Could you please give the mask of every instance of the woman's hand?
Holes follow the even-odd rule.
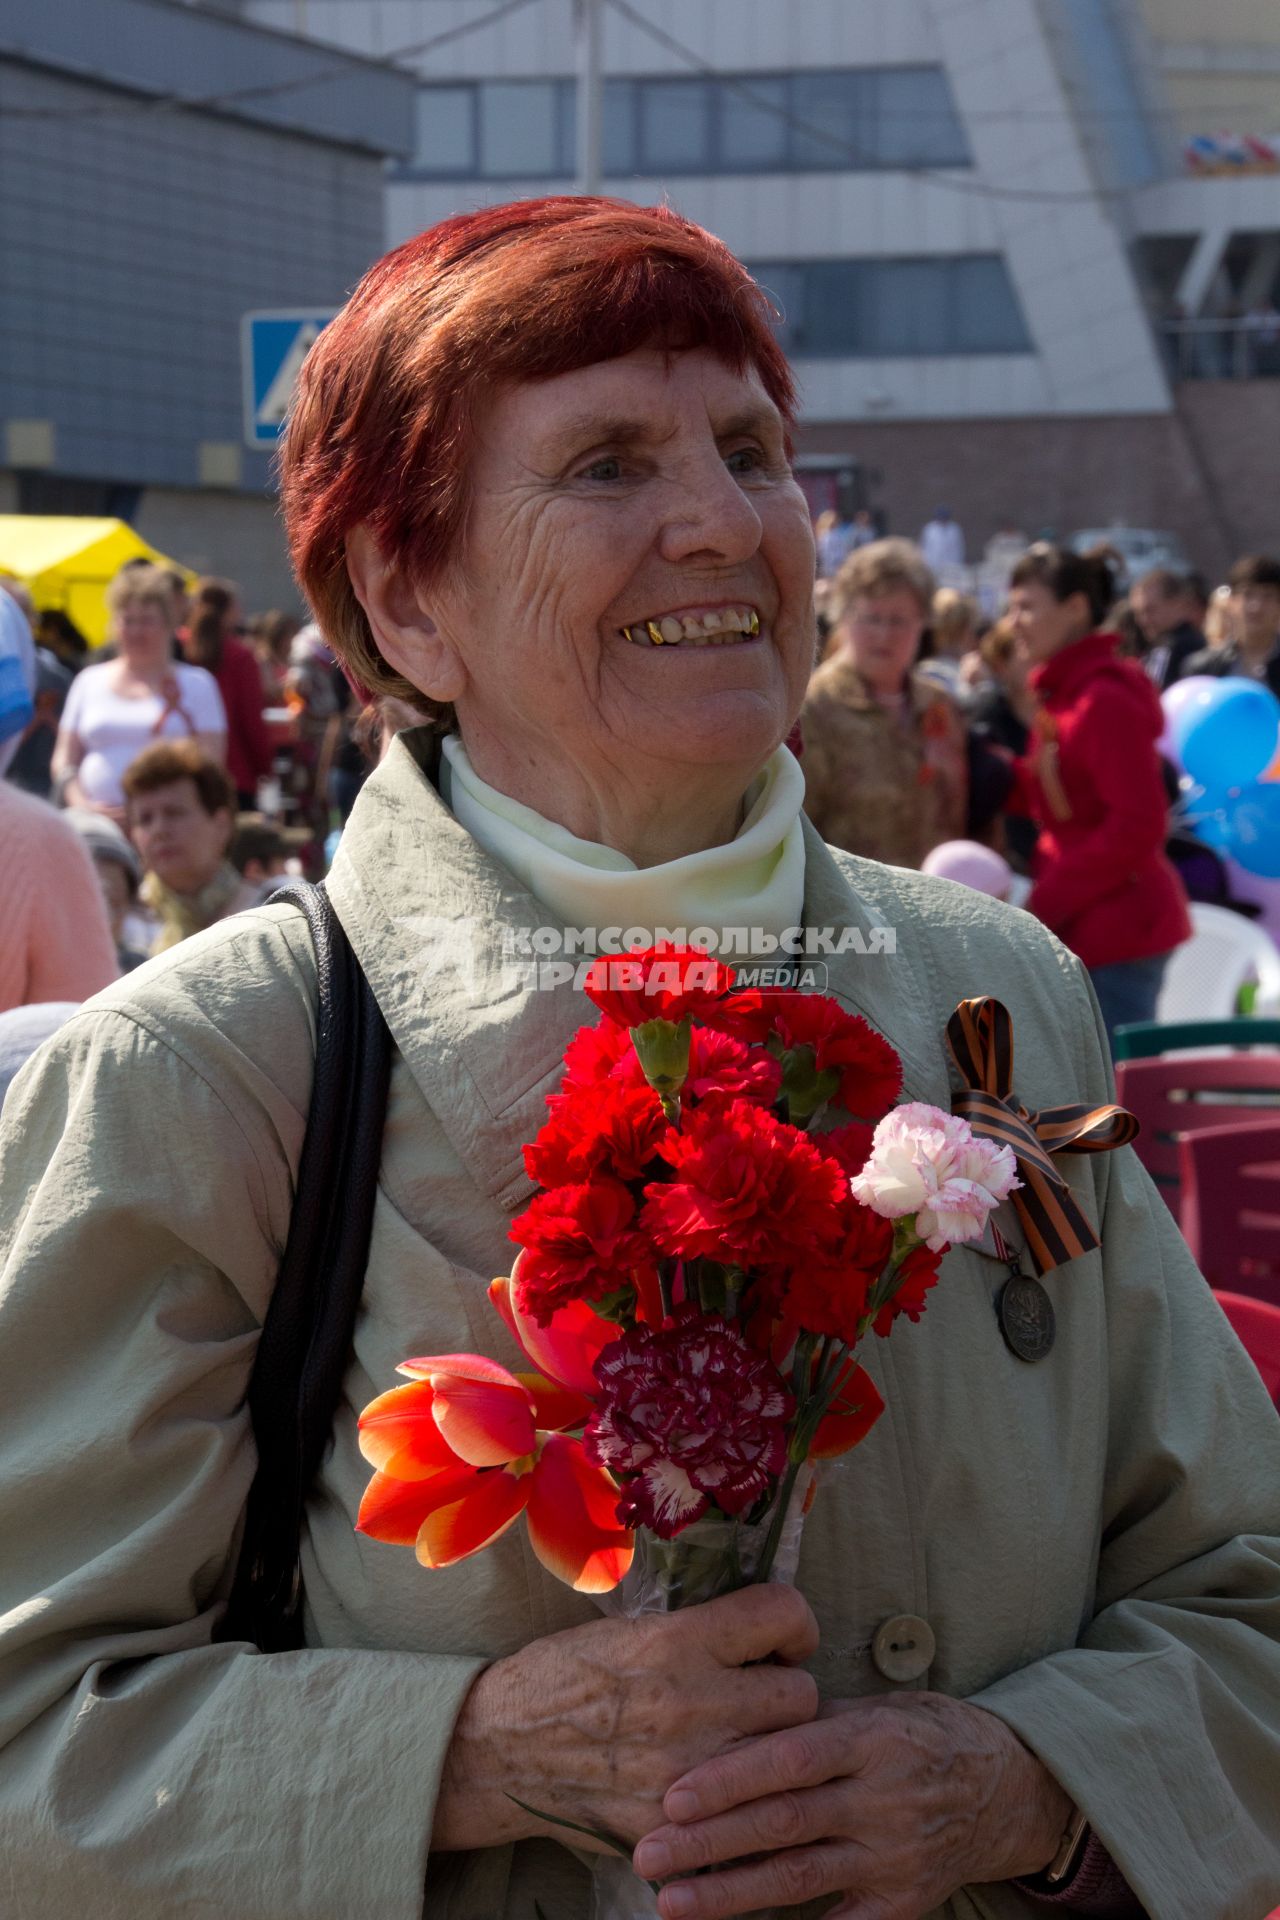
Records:
[[[816,1722],[774,1734],[713,1758],[675,1782],[664,1799],[666,1820],[635,1851],[635,1867],[645,1878],[669,1881],[658,1902],[665,1920],[713,1920],[827,1896],[843,1896],[827,1920],[920,1920],[965,1885],[1015,1878],[1041,1871],[1053,1858],[1071,1812],[1071,1801],[1041,1763],[998,1718],[965,1702],[930,1693],[904,1693],[828,1704]],[[678,1876],[731,1861],[752,1862],[684,1882]]]
[[[818,1628],[808,1605],[795,1589],[765,1584],[684,1611],[630,1621],[606,1619],[544,1638],[485,1670],[468,1695],[449,1749],[436,1810],[432,1848],[448,1850],[481,1848],[538,1834],[592,1850],[591,1841],[523,1813],[511,1797],[584,1826],[604,1829],[631,1843],[661,1823],[663,1798],[674,1779],[760,1735],[809,1723],[819,1708],[813,1677],[785,1663],[807,1660],[818,1648]]]

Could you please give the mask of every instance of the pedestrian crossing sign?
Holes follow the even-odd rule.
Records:
[[[275,446],[284,424],[302,362],[316,338],[333,317],[333,312],[307,309],[248,313],[243,316],[241,334],[245,442],[250,448],[269,449]]]

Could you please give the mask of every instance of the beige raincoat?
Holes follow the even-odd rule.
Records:
[[[434,1792],[456,1712],[483,1663],[595,1612],[540,1568],[518,1527],[485,1554],[442,1573],[352,1531],[368,1470],[356,1450],[355,1417],[407,1354],[476,1349],[515,1359],[484,1288],[510,1261],[507,1224],[531,1192],[519,1151],[538,1126],[567,1038],[591,1011],[574,992],[513,992],[502,968],[500,927],[538,927],[546,913],[452,820],[403,739],[359,799],[331,878],[333,898],[387,1015],[398,1048],[365,1294],[335,1444],[309,1505],[304,1551],[308,1648],[280,1656],[211,1641],[253,1464],[244,1389],[285,1236],[310,1090],[315,973],[304,922],[292,908],[266,908],[219,924],[98,995],[21,1075],[4,1109],[0,1236],[0,1915],[28,1920],[515,1920],[585,1920],[588,1874],[574,1853],[548,1841],[469,1855],[428,1856]],[[1058,1340],[1043,1362],[1025,1365],[1004,1346],[991,1303],[1004,1270],[972,1250],[950,1254],[925,1316],[870,1353],[889,1409],[866,1443],[835,1466],[808,1521],[799,1578],[823,1629],[814,1673],[829,1697],[886,1690],[880,1627],[897,1615],[928,1623],[937,1652],[907,1683],[970,1697],[1011,1723],[1080,1803],[1155,1920],[1256,1920],[1280,1898],[1280,1422],[1130,1150],[1065,1163],[1105,1246],[1049,1276]],[[884,1031],[904,1057],[907,1097],[949,1102],[944,1023],[960,996],[997,993],[1015,1019],[1015,1087],[1029,1106],[1110,1093],[1094,1011],[1079,965],[1031,919],[960,889],[829,853],[808,830],[806,919],[812,927],[892,928],[897,951],[831,958],[830,989]],[[1010,1884],[957,1893],[947,1920],[1028,1920],[1041,1906]]]

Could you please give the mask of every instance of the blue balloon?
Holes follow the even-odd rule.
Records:
[[[1183,780],[1182,815],[1197,839],[1220,852],[1231,852],[1233,847],[1231,824],[1235,808],[1242,797],[1242,789],[1207,788]]]
[[[1280,702],[1269,688],[1242,677],[1228,676],[1201,688],[1178,709],[1171,722],[1172,739],[1184,770],[1196,783],[1210,789],[1245,786],[1259,778],[1273,762],[1280,747]]]
[[[1264,782],[1248,787],[1231,808],[1229,822],[1229,842],[1225,850],[1248,872],[1266,878],[1280,878],[1280,783]]]

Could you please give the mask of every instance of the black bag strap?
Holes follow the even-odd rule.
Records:
[[[244,1535],[220,1640],[250,1640],[269,1653],[301,1646],[300,1540],[306,1496],[330,1439],[345,1372],[366,1268],[386,1112],[392,1044],[387,1024],[323,885],[294,880],[277,889],[271,899],[297,905],[306,916],[315,948],[318,979],[317,1029],[314,1080],[287,1242],[259,1341],[247,1396],[259,1461],[248,1497]]]

